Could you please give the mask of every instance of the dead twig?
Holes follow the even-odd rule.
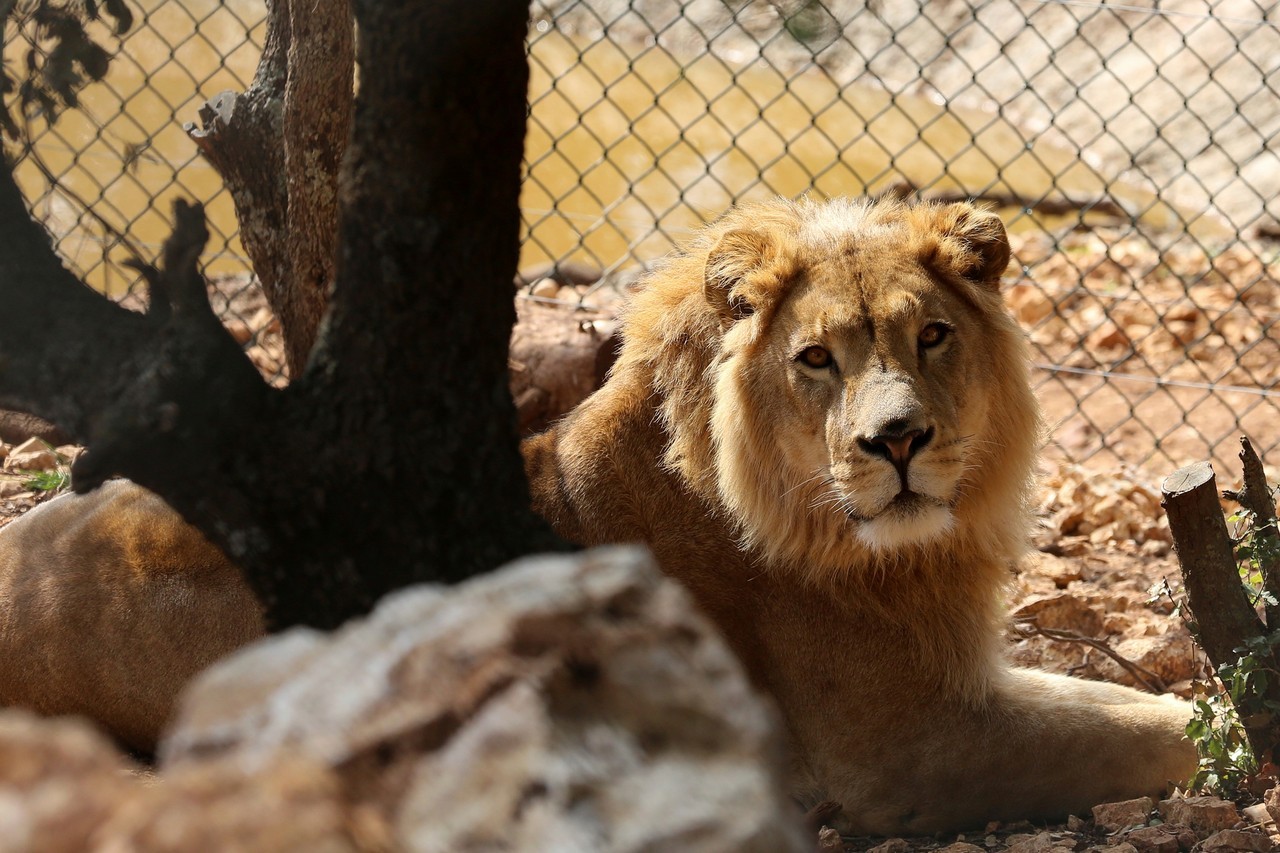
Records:
[[[1149,692],[1159,694],[1167,692],[1168,688],[1164,681],[1152,671],[1120,655],[1104,640],[1086,636],[1070,630],[1047,628],[1041,626],[1033,620],[1016,620],[1013,624],[1013,631],[1023,638],[1039,636],[1055,641],[1082,644],[1100,652],[1108,657],[1132,675]]]

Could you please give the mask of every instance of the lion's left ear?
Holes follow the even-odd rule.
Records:
[[[1011,250],[1007,234],[1000,218],[992,212],[978,208],[968,203],[954,203],[941,206],[922,206],[912,210],[911,215],[925,218],[921,232],[931,236],[921,245],[921,259],[924,264],[948,271],[975,284],[998,290],[999,281],[1010,261]]]
[[[754,230],[736,229],[725,234],[707,256],[704,278],[704,291],[707,301],[721,316],[724,321],[731,322],[750,316],[757,308],[761,294],[752,285],[752,275],[763,269],[776,256],[776,248],[772,239],[766,234]]]

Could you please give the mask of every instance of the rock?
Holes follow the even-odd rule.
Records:
[[[912,848],[909,842],[901,838],[890,838],[884,842],[869,849],[866,853],[910,853]]]
[[[1210,836],[1202,842],[1199,849],[1205,853],[1270,853],[1276,849],[1268,836],[1260,833],[1231,829],[1223,829]]]
[[[835,830],[825,826],[819,829],[816,848],[816,853],[842,853],[845,849],[844,843],[839,833]]]
[[[1018,571],[1024,575],[1047,577],[1059,589],[1065,588],[1072,582],[1083,579],[1082,560],[1068,559],[1041,551],[1030,551],[1019,561]]]
[[[1013,836],[1009,837],[1006,853],[1049,853],[1055,849],[1054,839],[1049,832],[1042,832],[1033,836],[1024,836],[1015,841]]]
[[[13,497],[25,491],[25,486],[22,480],[12,479],[0,479],[0,498],[8,498]]]
[[[1101,633],[1103,625],[1102,615],[1080,596],[1065,592],[1055,594],[1031,597],[1011,614],[1015,620],[1027,620],[1032,621],[1041,628],[1070,630],[1088,636],[1095,636]]]
[[[1102,804],[1093,807],[1092,814],[1096,825],[1108,832],[1115,832],[1130,827],[1145,824],[1153,807],[1153,802],[1148,796],[1131,800]]]
[[[86,723],[70,718],[47,720],[11,709],[0,712],[0,851],[40,851],[44,853],[68,853],[89,849],[91,836],[121,802],[141,788],[129,774],[134,769],[107,740]]]
[[[1161,827],[1144,827],[1127,832],[1122,839],[1132,845],[1140,853],[1178,853],[1180,846],[1177,837]]]
[[[1274,786],[1264,794],[1263,801],[1268,812],[1273,821],[1280,825],[1280,786]]]
[[[12,470],[24,470],[41,471],[55,469],[58,464],[58,456],[43,440],[32,438],[15,447],[10,451],[5,462],[6,467]]]
[[[1241,810],[1241,814],[1245,820],[1254,825],[1263,826],[1274,823],[1274,819],[1271,814],[1265,802],[1255,804]],[[1280,788],[1273,788],[1268,790],[1268,794],[1274,791],[1280,791]]]
[[[532,558],[453,588],[417,587],[387,597],[371,615],[328,636],[298,630],[263,641],[217,664],[194,682],[181,700],[176,725],[160,745],[162,771],[187,774],[213,758],[228,766],[263,769],[302,759],[333,775],[348,802],[358,802],[385,822],[395,847],[425,850],[559,849],[783,851],[813,849],[782,783],[782,751],[777,719],[749,685],[738,661],[679,586],[663,577],[643,550],[613,547],[571,557]]]
[[[550,278],[544,278],[535,282],[530,289],[530,294],[535,297],[548,299],[555,298],[560,287],[556,281]]]
[[[1156,623],[1153,617],[1146,620],[1147,627],[1164,632],[1151,636],[1137,636],[1124,639],[1114,644],[1113,649],[1119,655],[1153,673],[1167,684],[1190,679],[1196,673],[1195,647],[1189,631],[1181,624],[1171,623],[1167,620]],[[1132,674],[1107,657],[1098,663],[1096,669],[1104,679],[1132,686],[1139,684]]]
[[[956,842],[940,849],[936,853],[985,853],[985,849],[976,845],[965,842]]]
[[[259,851],[308,850],[327,853],[395,848],[388,826],[369,810],[361,812],[346,801],[337,777],[325,767],[292,755],[256,772],[225,761],[198,764],[169,774],[124,803],[96,833],[96,851],[145,851],[181,853],[207,844],[207,849]],[[370,844],[380,838],[384,844]]]
[[[71,440],[61,429],[48,422],[29,414],[0,409],[0,441],[12,444],[18,444],[33,437],[41,439],[51,445],[67,444]]]
[[[1234,803],[1210,796],[1197,796],[1195,797],[1176,797],[1160,802],[1160,813],[1168,824],[1185,826],[1198,831],[1214,831],[1232,828],[1241,819]]]
[[[549,424],[569,411],[601,385],[617,357],[620,339],[612,312],[605,310],[581,310],[569,305],[541,303],[519,298],[516,302],[517,322],[512,331],[509,353],[509,385],[513,398],[517,401],[518,427],[522,436],[545,429]]]
[[[1113,845],[1097,848],[1102,853],[1138,853],[1137,849],[1131,844],[1126,842]]]

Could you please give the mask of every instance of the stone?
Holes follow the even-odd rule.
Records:
[[[548,299],[555,298],[559,290],[560,286],[556,281],[551,278],[544,278],[535,282],[530,289],[530,294],[535,297]]]
[[[909,842],[901,838],[890,838],[884,842],[869,849],[866,853],[910,853],[912,848]]]
[[[1173,825],[1185,826],[1197,831],[1210,832],[1234,827],[1240,820],[1240,816],[1234,803],[1211,796],[1197,796],[1193,797],[1176,797],[1160,802],[1160,812],[1166,822]]]
[[[1145,824],[1154,804],[1149,796],[1135,799],[1098,805],[1093,807],[1092,814],[1096,825],[1108,832],[1115,832],[1127,828]]]
[[[139,791],[135,768],[98,732],[77,718],[43,719],[15,709],[0,711],[0,851],[41,851],[45,853],[71,853],[91,848],[90,839],[119,804]]]
[[[1273,821],[1280,825],[1280,786],[1274,786],[1264,794],[1263,802],[1269,814]]]
[[[11,470],[28,470],[37,471],[52,470],[58,466],[58,455],[46,444],[41,439],[31,438],[13,448],[5,461],[5,466]]]
[[[1103,626],[1103,616],[1082,597],[1068,592],[1061,592],[1055,594],[1031,597],[1011,614],[1015,620],[1030,620],[1041,628],[1070,630],[1088,636],[1095,636],[1101,633]]]
[[[985,853],[985,849],[976,845],[965,842],[955,842],[940,849],[936,853]]]
[[[783,783],[783,744],[776,714],[757,696],[736,659],[680,586],[663,576],[641,548],[608,548],[579,555],[530,558],[448,590],[430,586],[406,589],[384,599],[373,613],[329,635],[296,630],[263,641],[218,663],[195,681],[180,702],[176,723],[160,744],[162,773],[185,774],[212,760],[242,768],[270,768],[300,759],[333,776],[350,803],[359,803],[385,824],[393,846],[419,850],[572,849],[719,851],[812,851]],[[328,803],[321,790],[311,800]]]
[[[1096,848],[1089,848],[1098,850],[1102,853],[1138,853],[1137,849],[1130,843],[1124,842],[1118,844]]]
[[[1055,849],[1055,842],[1050,832],[1042,832],[1030,837],[1024,836],[1015,842],[1011,835],[1005,853],[1049,853]]]
[[[844,843],[839,833],[834,829],[824,826],[819,830],[817,840],[816,849],[816,853],[844,853],[845,849]]]
[[[1274,823],[1274,819],[1271,814],[1266,803],[1265,802],[1252,805],[1241,810],[1242,817],[1251,824],[1261,826],[1265,826]],[[1280,792],[1280,788],[1273,787],[1266,793]]]
[[[1143,827],[1126,833],[1123,837],[1124,841],[1134,846],[1139,853],[1178,853],[1180,846],[1177,837],[1161,827]]]
[[[316,853],[354,853],[359,850],[394,849],[389,829],[368,811],[359,815],[345,797],[336,775],[320,764],[291,755],[257,771],[224,761],[203,762],[171,773],[123,803],[95,834],[95,850],[179,853],[207,844],[209,849],[258,851],[307,850]],[[366,843],[380,838],[389,843],[378,846]]]
[[[1270,853],[1277,848],[1266,834],[1233,829],[1223,829],[1206,838],[1201,844],[1199,848],[1204,853]]]
[[[22,480],[12,479],[0,479],[0,498],[11,498],[23,492],[26,488]]]

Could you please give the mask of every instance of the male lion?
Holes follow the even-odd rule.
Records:
[[[992,819],[1045,818],[1086,811],[1096,803],[1157,793],[1192,774],[1196,751],[1182,736],[1189,706],[1126,688],[1008,667],[999,656],[1000,591],[1025,542],[1032,466],[1040,436],[1023,335],[1006,311],[997,288],[1011,251],[999,218],[968,205],[778,201],[733,211],[649,277],[625,314],[622,352],[606,384],[555,428],[524,443],[535,505],[565,538],[586,545],[639,540],[649,543],[665,571],[683,582],[719,626],[758,684],[775,697],[788,725],[794,756],[794,792],[807,805],[830,799],[843,805],[843,826],[862,833],[922,833],[979,826]]]
[[[1195,750],[1180,736],[1189,708],[1125,688],[1010,668],[1000,661],[998,597],[1010,565],[1023,548],[1030,474],[1039,434],[1022,335],[1005,311],[996,287],[1011,253],[999,219],[972,207],[833,202],[822,205],[779,201],[732,212],[649,278],[627,311],[621,355],[606,384],[554,429],[524,443],[535,504],[564,537],[585,545],[644,540],[719,625],[757,683],[775,697],[792,736],[795,792],[804,803],[839,801],[845,828],[868,833],[921,833],[978,826],[991,819],[1049,817],[1159,790],[1191,775]],[[140,750],[152,745],[183,683],[206,662],[262,633],[261,611],[238,571],[161,500],[122,480],[91,494],[60,498],[0,531],[0,701],[52,713],[83,712]]]

